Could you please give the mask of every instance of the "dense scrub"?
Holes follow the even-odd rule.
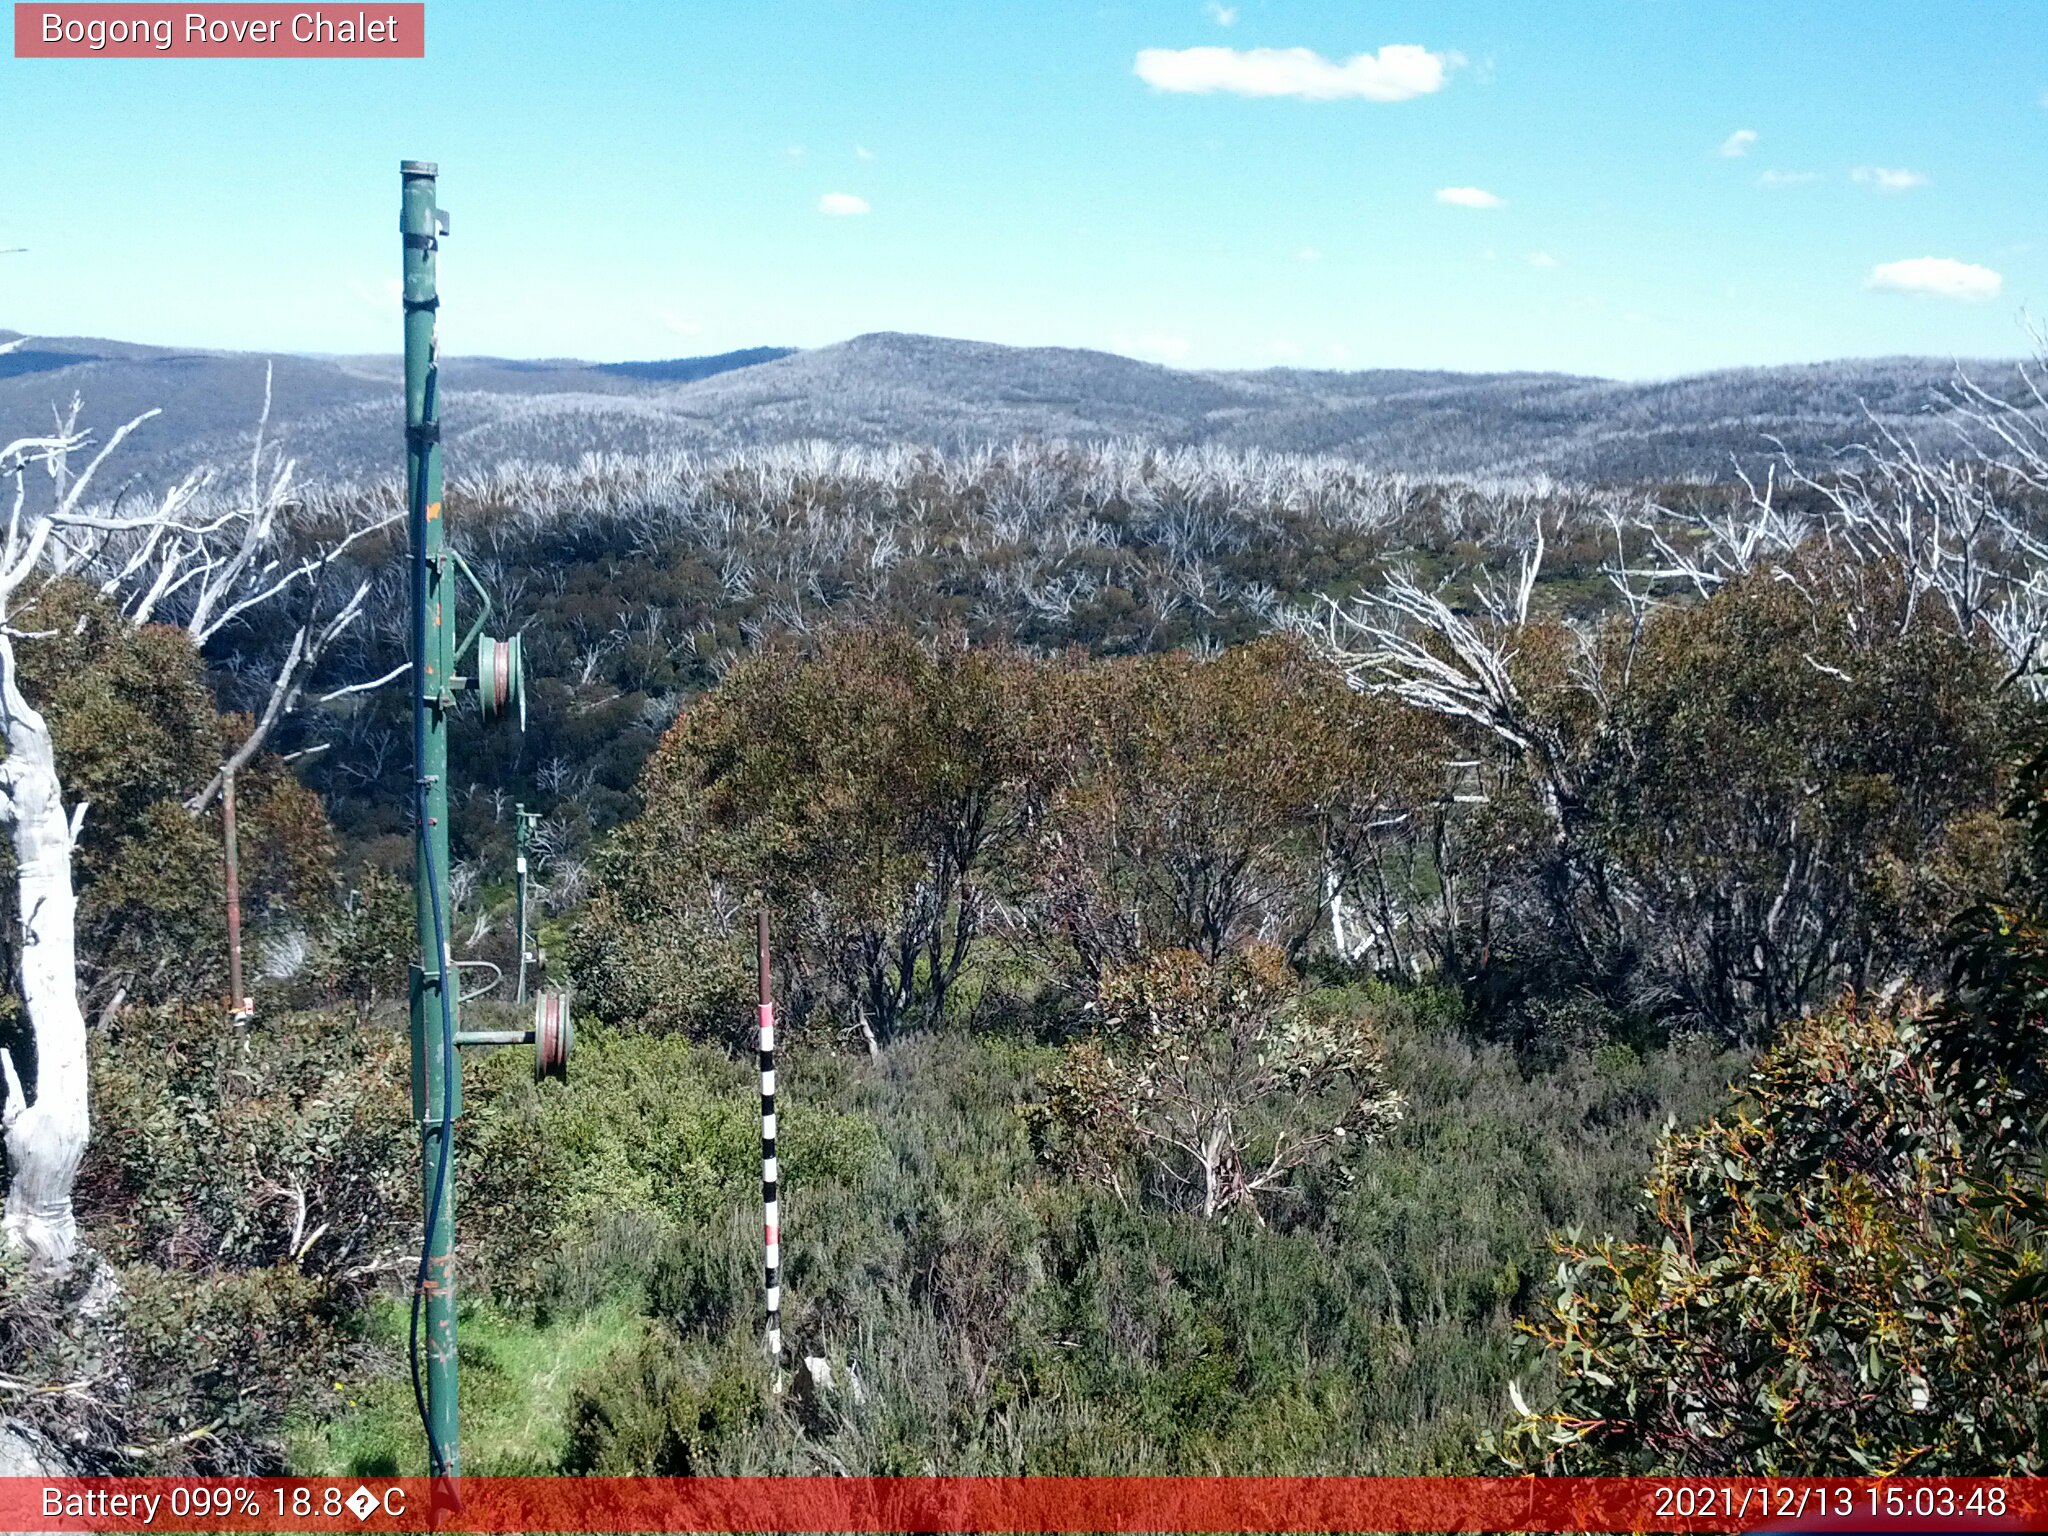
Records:
[[[1178,946],[1214,962],[1254,941],[1414,980],[1435,975],[1463,989],[1489,1026],[1537,1048],[1546,1038],[1643,1040],[1688,1027],[1752,1042],[1839,990],[1937,979],[1941,919],[1998,879],[2007,841],[1996,813],[2009,742],[2033,710],[2000,688],[1997,656],[1953,627],[1899,625],[1902,583],[1826,605],[1761,572],[1695,603],[1596,631],[1582,651],[1555,620],[1524,624],[1503,668],[1518,714],[1495,732],[1359,689],[1300,642],[1269,638],[1201,661],[1184,654],[1103,661],[918,639],[899,629],[844,631],[756,652],[670,728],[641,785],[647,811],[609,845],[567,955],[589,1007],[615,1024],[714,1033],[740,1014],[712,978],[741,979],[739,919],[765,901],[788,953],[792,1020],[875,1043],[947,1013],[1056,1012],[1086,999],[1108,971]],[[955,996],[974,945],[996,938],[1027,963],[1025,975]]]
[[[950,1036],[904,1044],[871,1066],[834,1057],[792,1075],[786,1110],[792,1125],[816,1102],[857,1104],[874,1117],[884,1155],[858,1184],[790,1184],[786,1329],[796,1354],[830,1361],[834,1387],[818,1392],[798,1364],[797,1436],[734,1434],[747,1420],[703,1422],[690,1466],[726,1470],[765,1465],[793,1471],[1045,1473],[1476,1470],[1478,1437],[1497,1420],[1514,1339],[1509,1322],[1542,1264],[1545,1234],[1558,1219],[1628,1224],[1631,1189],[1658,1100],[1690,1118],[1715,1099],[1731,1067],[1697,1051],[1529,1080],[1501,1049],[1466,1045],[1441,1012],[1378,994],[1370,1001],[1392,1043],[1392,1074],[1414,1088],[1410,1115],[1350,1182],[1328,1177],[1300,1188],[1265,1230],[1240,1222],[1207,1222],[1071,1184],[1037,1157],[1015,1107],[1053,1060],[1043,1048],[1006,1048]],[[638,1382],[666,1371],[757,1406],[761,1376],[756,1309],[713,1300],[723,1285],[652,1292],[657,1328],[640,1347],[643,1366],[592,1377],[573,1443],[574,1465],[613,1471],[681,1470],[624,1429],[646,1412]],[[718,1276],[751,1275],[755,1232],[742,1216],[697,1236],[676,1257]]]
[[[98,1251],[62,1281],[0,1266],[0,1346],[6,1357],[5,1407],[83,1472],[193,1471],[225,1475],[282,1469],[284,1421],[323,1402],[337,1373],[356,1357],[364,1302],[393,1275],[412,1194],[402,1040],[388,1033],[366,1036],[339,1015],[277,1017],[256,1029],[230,1029],[217,1006],[202,1004],[127,1010],[98,1037],[93,1109],[97,1141],[78,1190],[80,1213]]]
[[[1654,1222],[1649,1242],[1573,1238],[1562,1244],[1559,1283],[1536,1334],[1557,1355],[1566,1395],[1557,1411],[1523,1416],[1510,1428],[1510,1452],[1532,1467],[1613,1472],[2038,1474],[2048,1424],[2048,1194],[2037,1153],[2014,1166],[1986,1166],[1987,1125],[1961,1109],[1941,1067],[1938,1035],[1921,1005],[1899,1013],[1846,1006],[1802,1023],[1760,1063],[1748,1086],[1755,1107],[1662,1142],[1647,1191]]]
[[[575,473],[510,471],[450,494],[487,576],[527,631],[536,728],[527,739],[457,732],[455,944],[464,961],[506,964],[511,802],[542,807],[543,949],[576,983],[583,1038],[570,1084],[535,1084],[521,1050],[472,1059],[459,1152],[469,1392],[506,1438],[474,1465],[518,1471],[1430,1471],[1526,1464],[1656,1467],[1981,1465],[2029,1430],[1984,1396],[2038,1345],[2038,1163],[1970,1130],[2039,1098],[2040,854],[2000,808],[2014,745],[2038,727],[2027,671],[2042,549],[1994,476],[1946,483],[1929,540],[1923,496],[1807,482],[1755,507],[1704,488],[1663,500],[1386,482],[1342,464],[1187,452],[1028,449],[973,455],[795,450],[730,462],[591,462]],[[397,1018],[410,953],[403,689],[308,710],[333,749],[300,762],[342,827],[275,761],[250,770],[242,806],[263,1015],[239,1030],[201,1001],[220,984],[218,855],[182,802],[229,728],[182,636],[104,624],[89,593],[56,591],[66,610],[32,643],[67,774],[95,803],[80,847],[99,1133],[79,1196],[100,1259],[63,1294],[8,1272],[0,1342],[37,1426],[96,1465],[253,1470],[323,1455],[369,1471],[416,1464],[396,1318],[419,1196]],[[784,1015],[785,1312],[793,1390],[776,1400],[759,1350],[758,1122],[748,1047],[751,913],[771,910]],[[381,672],[398,638],[388,578],[356,663]],[[1826,1401],[1860,1438],[1829,1440],[1806,1423]],[[1842,1319],[1794,1346],[1817,1295]],[[1762,1046],[1746,1105],[1726,1092]],[[1531,1408],[1499,1431],[1511,1379]],[[518,1018],[480,995],[471,1023]],[[1719,1413],[1711,1454],[1685,1440]]]
[[[1507,1433],[1508,1454],[1528,1465],[1567,1470],[1796,1471],[2040,1473],[2048,1429],[2048,1124],[2040,1113],[2048,1062],[2043,977],[2048,965],[2048,756],[2037,750],[2022,770],[2011,811],[2024,848],[2007,889],[1959,914],[1948,935],[1954,987],[1945,1002],[1910,996],[1889,1007],[1850,1000],[1801,1023],[1756,1066],[1747,1106],[1662,1140],[1649,1185],[1650,1241],[1572,1239],[1561,1246],[1559,1284],[1534,1332],[1555,1355],[1563,1397],[1555,1411],[1522,1414]]]
[[[499,605],[504,629],[522,631],[534,686],[527,733],[515,740],[458,718],[454,751],[470,782],[455,785],[457,856],[503,856],[502,801],[519,798],[548,813],[564,879],[589,852],[589,835],[632,814],[637,771],[677,710],[768,638],[852,622],[894,622],[922,634],[956,628],[975,642],[1134,655],[1256,639],[1290,608],[1366,587],[1396,555],[1448,574],[1499,548],[1539,508],[1559,522],[1547,581],[1565,612],[1606,607],[1604,514],[1639,504],[1637,492],[1569,492],[1538,481],[1499,487],[1379,475],[1343,459],[1133,446],[1019,445],[951,454],[806,444],[736,456],[588,456],[574,470],[512,464],[450,483],[449,516]],[[336,749],[306,767],[345,832],[367,844],[402,827],[408,729],[397,699],[355,696],[288,724],[286,740],[333,739]],[[404,573],[394,565],[370,566],[378,580],[353,665],[371,678],[403,660]],[[1726,487],[1669,487],[1674,506],[1727,504]],[[285,643],[258,622],[235,645],[257,656]],[[219,680],[231,703],[252,707],[251,684],[230,673]]]
[[[645,1321],[575,1376],[560,1469],[614,1472],[1110,1472],[1483,1470],[1479,1441],[1499,1420],[1520,1349],[1512,1323],[1541,1283],[1549,1231],[1564,1223],[1633,1231],[1635,1186],[1662,1115],[1695,1121],[1717,1103],[1742,1062],[1693,1042],[1639,1056],[1622,1047],[1533,1074],[1506,1048],[1470,1039],[1451,996],[1374,987],[1314,995],[1319,1006],[1372,1018],[1410,1111],[1347,1180],[1329,1168],[1269,1207],[1268,1225],[1203,1220],[1073,1181],[1043,1156],[1021,1111],[1059,1061],[1056,1048],[947,1029],[906,1039],[876,1058],[806,1050],[784,1069],[787,1394],[775,1407],[760,1343],[758,1198],[741,1070],[720,1052],[642,1037],[598,1040],[593,1075],[544,1092],[540,1114],[579,1126],[552,1168],[573,1189],[611,1180],[627,1192],[618,1207],[549,1203],[546,1183],[493,1182],[492,1168],[535,1142],[523,1087],[502,1098],[485,1071],[486,1106],[471,1115],[473,1292],[567,1340],[624,1299]],[[350,1380],[385,1430],[362,1454],[418,1456],[416,1433],[390,1405],[404,1385]],[[475,1313],[486,1339],[503,1335],[502,1309]],[[831,1388],[815,1387],[804,1357],[829,1363]],[[672,1173],[651,1199],[637,1169]]]

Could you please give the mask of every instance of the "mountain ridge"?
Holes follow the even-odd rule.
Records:
[[[1556,372],[1363,369],[1182,370],[1086,348],[1018,347],[901,332],[873,332],[811,350],[770,347],[641,362],[451,357],[442,361],[444,432],[453,472],[519,459],[572,463],[588,452],[725,451],[798,438],[950,448],[1021,439],[1124,440],[1342,456],[1391,473],[1600,481],[1721,477],[1770,457],[1774,441],[1809,459],[1868,436],[1871,417],[1895,430],[1922,434],[1959,369],[1993,391],[2018,387],[2017,363],[1893,357],[1724,370],[1646,382]],[[273,375],[271,435],[299,459],[303,480],[378,479],[395,472],[400,358],[389,354],[331,356],[162,347],[85,337],[39,337],[0,360],[0,418],[29,430],[78,393],[100,431],[154,407],[162,414],[123,446],[123,476],[146,480],[244,458],[262,405],[266,365]]]

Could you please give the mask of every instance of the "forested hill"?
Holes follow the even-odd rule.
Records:
[[[517,459],[572,464],[585,453],[723,449],[815,437],[845,443],[921,443],[950,448],[1023,439],[1110,439],[1341,455],[1392,472],[1601,481],[1719,477],[1769,456],[1773,440],[1807,458],[1872,435],[1869,415],[1916,436],[1942,435],[1929,416],[1959,368],[1953,360],[1897,358],[1733,371],[1644,384],[1546,373],[1466,374],[1418,370],[1190,372],[1083,349],[1023,348],[883,332],[807,352],[765,347],[707,357],[635,363],[457,358],[444,364],[445,428],[454,468],[475,471]],[[265,357],[72,338],[40,338],[0,361],[0,413],[26,422],[82,394],[90,423],[101,428],[156,406],[163,414],[123,452],[124,470],[139,478],[238,459],[261,408]],[[379,478],[395,469],[397,358],[276,357],[274,423],[308,480]],[[1976,383],[2007,395],[2019,386],[2011,361],[1961,364]]]

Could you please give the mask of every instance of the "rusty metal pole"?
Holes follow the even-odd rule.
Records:
[[[234,776],[230,774],[224,778],[222,804],[231,1018],[242,1019],[251,1012],[244,991],[235,788]]]

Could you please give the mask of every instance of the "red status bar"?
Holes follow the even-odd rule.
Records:
[[[0,1479],[1,1531],[898,1532],[1391,1532],[2048,1531],[2048,1479],[1442,1478],[477,1478],[438,1483],[422,1479]]]

